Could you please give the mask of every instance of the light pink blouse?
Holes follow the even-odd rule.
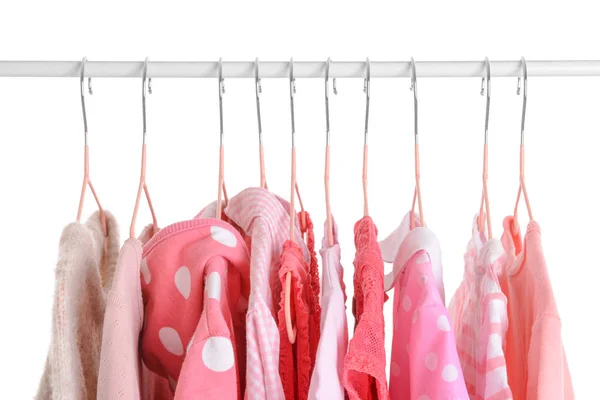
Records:
[[[334,223],[334,245],[329,247],[327,237],[323,237],[321,253],[323,272],[321,302],[321,334],[318,346],[315,364],[310,385],[308,399],[313,400],[329,399],[334,400],[344,400],[344,390],[342,381],[343,365],[348,343],[348,331],[345,301],[346,301],[345,286],[343,280],[343,268],[341,264],[341,258],[337,227]]]

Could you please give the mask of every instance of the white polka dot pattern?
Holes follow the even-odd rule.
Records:
[[[176,287],[181,295],[186,299],[188,299],[190,295],[191,289],[191,276],[190,271],[187,267],[183,266],[179,268],[175,274],[174,279]]]
[[[431,371],[435,371],[437,369],[438,359],[437,355],[434,353],[429,353],[425,358],[425,364],[427,369]]]
[[[215,336],[207,339],[202,351],[202,359],[206,367],[212,371],[217,372],[223,372],[231,369],[234,365],[234,353],[231,341],[227,338]]]
[[[440,331],[449,332],[451,329],[449,321],[446,315],[442,315],[440,316],[439,316],[436,323],[437,327]]]
[[[223,228],[219,226],[211,226],[210,231],[212,239],[228,247],[234,248],[237,244],[237,240],[234,234],[228,230]]]
[[[159,337],[160,341],[165,348],[168,352],[174,355],[180,356],[184,353],[183,349],[183,345],[181,341],[180,337],[176,330],[170,327],[164,327],[159,330]]]
[[[412,306],[412,302],[409,296],[407,295],[405,295],[402,302],[402,306],[404,310],[404,311],[408,312],[410,310]]]
[[[449,364],[444,367],[442,371],[442,379],[447,382],[455,382],[458,377],[458,371],[455,365]]]
[[[208,276],[205,287],[207,294],[208,298],[220,300],[221,296],[221,276],[216,272],[211,272]]]

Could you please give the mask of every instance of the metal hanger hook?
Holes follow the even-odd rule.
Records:
[[[219,58],[218,65],[218,73],[219,95],[219,110],[220,132],[220,146],[223,146],[224,138],[224,131],[223,124],[224,126],[223,115],[223,95],[225,92],[225,88],[223,74],[223,65],[222,58]]]
[[[365,140],[364,144],[366,145],[368,141],[368,134],[370,102],[370,95],[371,73],[371,67],[369,58],[367,56],[366,61],[366,77],[365,77],[363,90],[366,95],[366,103],[365,126]]]
[[[524,143],[525,117],[526,117],[527,94],[527,84],[528,76],[527,63],[524,57],[520,58],[523,74],[523,103],[522,107],[521,130],[521,145],[525,144]],[[519,77],[518,80],[517,95],[519,95],[521,91],[521,77]]]
[[[85,70],[85,66],[87,62],[87,57],[83,57],[80,67],[80,90],[82,111],[84,127],[84,141],[86,146],[88,143],[88,131],[87,114],[86,110],[84,88]],[[89,94],[92,94],[91,82],[91,78],[88,78],[88,86]]]
[[[257,57],[255,60],[255,85],[256,99],[257,117],[258,123],[259,143],[262,147],[263,142],[262,137],[262,124],[260,104],[260,94],[262,93],[262,89],[261,80],[259,72],[259,60]]]
[[[329,105],[329,82],[330,72],[331,58],[328,58],[326,63],[325,82],[325,95],[326,117],[326,143],[329,144],[330,140],[330,128]],[[333,78],[333,91],[336,96],[338,94],[336,82],[336,78]]]
[[[142,74],[142,100],[143,122],[143,143],[146,143],[146,132],[147,128],[146,117],[146,91],[147,89],[149,94],[152,94],[151,78],[147,77],[147,73],[149,62],[149,57],[145,58]]]
[[[489,118],[491,95],[491,70],[489,58],[485,56],[485,66],[486,76],[482,78],[481,92],[479,93],[483,96],[486,93],[486,104],[485,125],[485,130],[484,143],[487,144],[488,142],[488,134]],[[484,91],[484,81],[486,84],[486,88]]]
[[[413,57],[411,57],[411,88],[409,88],[413,91],[414,107],[414,123],[415,139],[415,143],[418,144],[418,102],[417,83],[417,79],[416,64]]]
[[[292,139],[292,148],[296,147],[295,146],[295,125],[294,100],[294,96],[296,92],[296,88],[294,72],[294,63],[293,58],[290,58],[289,73],[290,97],[291,117]]]

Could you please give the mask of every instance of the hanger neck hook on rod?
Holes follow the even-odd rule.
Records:
[[[331,58],[328,58],[326,63],[325,82],[325,95],[326,117],[326,144],[328,145],[330,142],[330,128],[329,105],[329,80],[330,74]],[[338,94],[337,87],[336,78],[333,78],[333,91],[336,96]]]
[[[410,216],[411,221],[410,225],[412,230],[416,225],[414,212],[416,204],[418,204],[420,225],[425,227],[420,183],[420,166],[419,143],[418,105],[417,78],[416,64],[413,57],[411,57],[410,65],[411,67],[411,85],[410,89],[413,91],[414,109],[414,125],[415,147],[414,151],[415,155],[415,189],[413,199],[412,208]]]
[[[147,114],[146,109],[146,93],[152,94],[152,88],[151,79],[147,73],[149,62],[149,57],[145,58],[142,76],[142,101],[143,123],[143,144],[147,143],[146,142],[147,124],[147,117],[146,119]]]
[[[223,116],[223,96],[225,92],[225,88],[223,74],[223,65],[222,58],[219,58],[218,67],[218,73],[219,95],[219,111],[220,133],[220,145],[223,146],[224,139]]]
[[[489,113],[490,109],[491,91],[491,71],[490,62],[488,56],[485,59],[485,68],[486,76],[482,77],[481,90],[480,94],[483,96],[485,92],[486,98],[486,103],[485,126],[484,143],[487,144],[488,142]],[[484,88],[484,83],[486,84],[485,89]]]
[[[80,86],[81,102],[83,119],[84,127],[84,142],[86,146],[88,143],[88,129],[87,114],[86,109],[84,88],[85,72],[85,68],[87,61],[87,57],[83,57],[80,67]],[[93,93],[91,83],[91,78],[88,78],[88,91],[91,96]]]
[[[484,232],[485,226],[487,223],[487,231],[488,239],[492,238],[491,216],[487,182],[488,182],[488,133],[491,96],[491,68],[489,58],[485,56],[485,75],[482,79],[480,94],[483,96],[485,92],[486,98],[485,123],[484,136],[483,170],[483,177],[482,175],[483,187],[482,196],[478,218],[478,227],[480,232]],[[487,84],[484,90],[484,82]],[[484,205],[485,207],[485,217],[484,214]]]
[[[295,125],[294,100],[294,96],[296,92],[296,85],[294,73],[294,63],[293,58],[290,58],[289,67],[289,79],[290,97],[291,119],[292,148],[296,147],[295,146]]]
[[[522,105],[521,128],[521,137],[520,141],[521,145],[524,145],[524,139],[525,123],[527,100],[527,82],[528,78],[527,63],[524,57],[521,57],[520,62],[521,60],[523,79],[523,101]],[[520,95],[521,91],[521,76],[519,76],[518,79],[517,91],[517,95]]]
[[[366,76],[364,82],[363,90],[366,96],[366,110],[365,114],[364,137],[363,160],[363,171],[362,175],[363,187],[363,197],[364,215],[365,217],[369,215],[368,198],[368,132],[369,123],[370,103],[370,91],[371,69],[370,61],[368,57],[366,59]]]
[[[259,70],[259,60],[260,59],[256,58],[254,63],[255,81],[256,105],[257,113],[258,129],[259,139],[259,143],[262,147],[263,142],[262,137],[262,123],[261,116],[260,99],[260,95],[262,92],[262,87],[260,75]]]

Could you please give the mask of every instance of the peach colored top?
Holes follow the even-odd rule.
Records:
[[[506,359],[509,384],[515,400],[527,399],[560,400],[569,400],[574,399],[573,387],[561,338],[561,322],[553,294],[542,248],[540,227],[536,221],[530,221],[523,241],[519,230],[515,236],[510,230],[514,217],[507,217],[504,221],[504,230],[502,241],[507,257],[504,273],[499,276],[501,288],[508,300],[508,316],[509,324],[506,343]]]

